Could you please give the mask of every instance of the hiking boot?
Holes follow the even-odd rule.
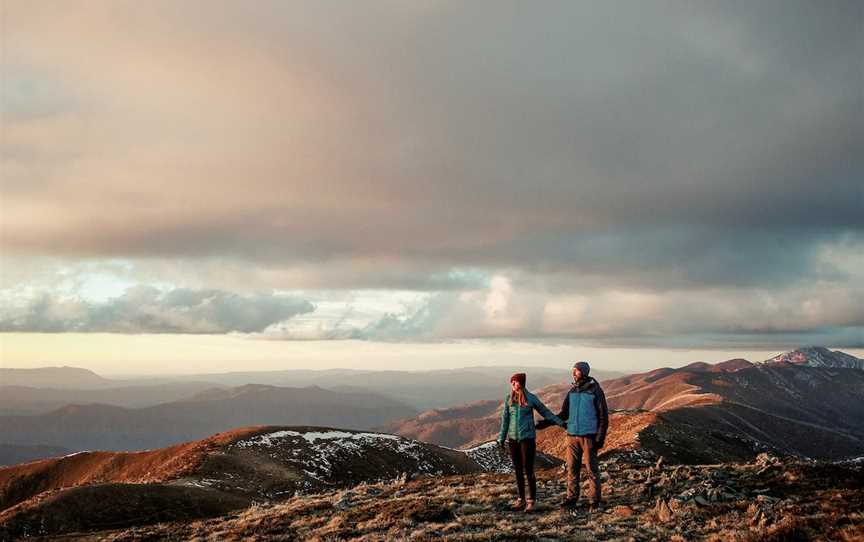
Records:
[[[561,502],[560,507],[561,510],[569,511],[575,508],[578,502],[578,498],[568,497]]]
[[[526,504],[524,500],[522,499],[516,499],[511,506],[510,510],[515,511],[521,511],[525,509]]]
[[[589,503],[588,507],[588,511],[591,512],[599,512],[603,510],[603,502],[601,501],[596,501],[598,502],[593,502]]]
[[[535,501],[528,499],[526,503],[524,510],[526,512],[530,512],[533,510],[535,505]]]

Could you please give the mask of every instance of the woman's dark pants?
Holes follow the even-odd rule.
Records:
[[[525,479],[527,476],[528,484],[528,500],[534,501],[536,494],[536,480],[534,470],[534,461],[536,449],[536,440],[532,438],[517,441],[512,439],[508,439],[510,453],[514,468],[519,496],[520,499],[525,499]]]

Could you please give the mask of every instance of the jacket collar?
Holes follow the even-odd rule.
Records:
[[[573,382],[571,387],[571,391],[583,391],[588,389],[593,388],[596,382],[593,377],[590,376],[577,382]]]

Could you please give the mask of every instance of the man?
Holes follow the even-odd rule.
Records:
[[[561,412],[557,416],[566,422],[567,440],[566,458],[567,462],[567,495],[561,506],[564,509],[570,509],[578,502],[580,490],[580,478],[581,466],[585,467],[589,483],[589,510],[595,510],[602,506],[601,495],[601,483],[597,457],[597,453],[604,445],[608,427],[608,410],[605,395],[597,381],[589,376],[590,366],[586,361],[580,361],[575,364],[572,371],[574,382],[564,399]]]

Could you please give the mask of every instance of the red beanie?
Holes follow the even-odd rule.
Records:
[[[526,379],[526,374],[524,373],[516,373],[511,376],[510,380],[511,382],[516,381],[520,383],[523,388],[525,387]]]

